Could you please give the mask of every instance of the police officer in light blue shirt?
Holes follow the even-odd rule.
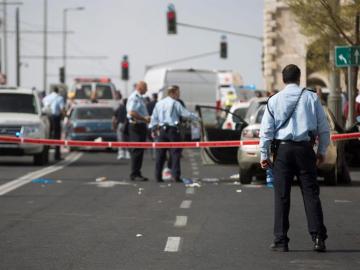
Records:
[[[44,96],[43,103],[46,112],[49,114],[50,122],[50,134],[52,139],[61,139],[61,123],[62,117],[65,112],[65,104],[64,99],[60,94],[59,96],[59,91],[58,87],[54,87],[53,92],[45,97]],[[55,160],[61,160],[61,155],[60,146],[55,146]]]
[[[289,227],[290,195],[291,185],[294,175],[298,178],[302,192],[308,224],[308,229],[314,243],[314,250],[321,252],[326,251],[325,242],[328,234],[324,225],[322,208],[319,196],[319,186],[317,180],[317,165],[324,161],[326,151],[330,141],[330,133],[327,119],[317,94],[309,89],[299,87],[301,71],[296,65],[288,65],[282,70],[283,80],[286,86],[283,90],[270,98],[261,123],[260,135],[261,167],[265,169],[273,165],[275,206],[275,217],[274,230],[275,240],[271,247],[272,251],[288,251],[288,245],[289,239],[287,235]],[[270,162],[269,153],[270,144],[275,138],[275,154],[276,158],[273,164]],[[319,140],[317,154],[313,149],[313,141],[316,136]]]
[[[135,91],[129,96],[128,101],[126,106],[127,112],[127,117],[129,121],[129,141],[134,142],[145,142],[147,135],[147,125],[150,121],[150,117],[147,110],[143,97],[143,96],[147,91],[147,84],[143,81],[139,81],[136,85]],[[141,171],[142,164],[143,160],[144,149],[138,148],[132,148],[131,151],[131,167],[130,178],[131,180],[148,181],[148,178],[142,176]]]
[[[178,86],[175,85],[168,88],[168,96],[165,98],[157,102],[153,111],[149,127],[153,132],[153,136],[157,137],[157,141],[162,142],[177,142],[181,140],[179,126],[180,117],[188,118],[192,120],[199,120],[199,118],[193,113],[184,108],[178,100],[180,97],[180,91]],[[172,165],[172,176],[174,181],[181,182],[180,174],[181,175],[180,161],[181,155],[181,149],[177,148],[174,148],[170,150]],[[168,149],[161,148],[156,150],[156,156],[155,177],[158,182],[163,182],[162,176],[162,172],[166,157],[166,152]]]

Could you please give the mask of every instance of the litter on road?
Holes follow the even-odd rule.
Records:
[[[55,182],[54,180],[45,178],[39,178],[32,180],[32,183],[45,184],[54,184]]]

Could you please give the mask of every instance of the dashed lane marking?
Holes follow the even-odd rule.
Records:
[[[27,174],[0,186],[0,196],[1,196],[26,184],[30,183],[33,179],[38,178],[62,169],[67,166],[79,159],[82,155],[82,153],[72,153],[67,156],[64,160],[56,164]]]
[[[174,225],[176,227],[185,227],[187,224],[187,218],[188,220],[187,216],[176,216],[176,219]]]
[[[190,200],[185,200],[181,203],[180,208],[186,209],[191,207],[192,201]]]
[[[164,251],[167,252],[178,252],[180,248],[181,242],[181,237],[168,237],[168,238]]]

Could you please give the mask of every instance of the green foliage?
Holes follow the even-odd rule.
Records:
[[[355,30],[355,22],[356,16],[360,11],[360,0],[352,0],[346,1],[341,5],[335,4],[339,1],[333,0],[285,0],[301,28],[301,32],[312,41],[308,48],[308,54],[307,65],[310,70],[329,69],[330,67],[328,59],[331,44],[342,45],[352,45],[356,44]]]

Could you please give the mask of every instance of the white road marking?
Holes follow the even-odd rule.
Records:
[[[351,201],[347,200],[336,200],[333,202],[338,203],[351,203]]]
[[[195,170],[193,172],[194,177],[195,176],[199,176],[199,171]]]
[[[174,225],[176,227],[183,227],[187,225],[187,216],[176,216],[176,219]]]
[[[167,252],[178,252],[180,248],[181,241],[181,237],[168,237],[168,238],[164,251]]]
[[[190,200],[185,200],[181,203],[180,208],[187,209],[185,208],[190,208],[191,207],[192,201]]]
[[[60,170],[74,162],[79,159],[82,155],[82,153],[72,153],[67,156],[64,160],[54,165],[35,171],[27,174],[0,186],[0,196],[1,196],[11,191],[31,182],[32,180],[54,172]]]
[[[190,188],[186,188],[186,194],[194,194],[195,192],[195,191],[194,187],[188,187]]]

